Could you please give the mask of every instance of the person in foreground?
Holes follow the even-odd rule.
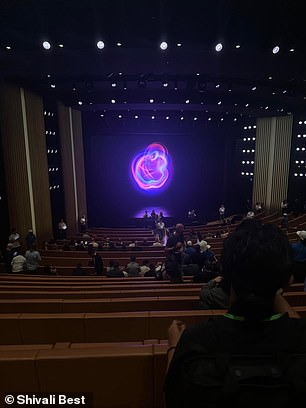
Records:
[[[272,225],[261,225],[257,220],[245,220],[236,229],[224,242],[222,260],[223,276],[231,281],[230,308],[224,315],[210,317],[208,321],[187,327],[183,322],[174,320],[168,330],[169,347],[168,352],[168,370],[164,388],[166,408],[199,406],[204,407],[255,407],[264,402],[270,404],[265,406],[290,407],[295,402],[306,401],[306,322],[289,305],[282,295],[283,290],[292,282],[291,271],[292,260],[289,243],[283,231]],[[300,354],[297,364],[294,354]],[[264,387],[260,382],[264,378]],[[195,403],[199,397],[201,402]]]

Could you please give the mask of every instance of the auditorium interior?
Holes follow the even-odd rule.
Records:
[[[65,393],[72,398],[87,397],[88,407],[164,408],[163,388],[167,367],[167,329],[174,318],[191,325],[225,313],[223,309],[200,309],[199,296],[203,283],[195,282],[191,274],[184,275],[182,282],[171,282],[151,276],[106,277],[106,269],[114,259],[123,271],[134,256],[141,266],[145,262],[163,266],[167,255],[166,239],[178,223],[184,224],[186,241],[201,243],[198,237],[205,238],[219,263],[224,240],[242,220],[250,216],[283,229],[291,244],[298,241],[297,231],[306,231],[306,28],[302,2],[285,0],[257,1],[228,0],[200,1],[80,0],[2,0],[0,10],[0,375],[0,407],[9,407],[4,395]],[[28,250],[26,240],[29,230],[33,231],[41,260],[35,273],[12,273],[8,252],[17,248],[8,238],[18,232],[18,252]],[[306,317],[306,293],[301,279],[288,287],[283,296],[301,317]],[[149,215],[154,211],[163,215],[160,232]],[[96,251],[104,263],[101,274],[97,273]],[[79,264],[84,274],[75,277],[75,269]],[[56,274],[46,274],[46,268],[56,269]],[[219,212],[222,204],[226,207],[224,216]],[[83,250],[75,250],[81,242]]]

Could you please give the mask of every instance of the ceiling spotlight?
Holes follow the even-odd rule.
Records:
[[[102,41],[98,41],[96,45],[98,49],[103,49],[105,47],[105,43]]]
[[[78,104],[81,105],[82,105],[82,101],[78,101]]]
[[[55,88],[57,86],[54,84],[49,85],[52,87],[50,88]]]
[[[121,119],[122,117],[122,115],[118,115],[118,118]]]
[[[63,48],[65,46],[62,44],[57,45],[61,48]]]
[[[216,43],[215,49],[218,53],[219,52],[223,49],[223,47],[222,43],[218,43],[217,45]]]
[[[208,121],[211,121],[211,117],[210,118],[209,116]]]
[[[155,119],[155,116],[152,116],[151,119]]]
[[[104,114],[99,115],[102,117],[104,117]]]
[[[197,117],[194,117],[194,121],[198,120],[197,119]]]
[[[286,90],[284,90],[283,93],[284,94],[288,91]]]
[[[44,41],[42,45],[44,49],[49,50],[51,48],[51,44],[47,41]]]
[[[276,54],[280,51],[280,47],[279,46],[275,46],[272,51],[274,55],[275,54]]]
[[[10,46],[6,46],[7,51],[8,50],[11,50],[11,47]]]
[[[221,118],[220,121],[223,121],[224,119],[225,118]]]
[[[161,41],[160,48],[162,50],[166,50],[168,47],[168,43],[164,41],[162,43]]]
[[[122,45],[119,41],[117,44],[118,48],[119,47]]]
[[[252,91],[255,91],[256,90],[256,86],[255,85],[252,89]]]
[[[168,82],[166,81],[163,82],[163,87],[168,87]]]
[[[272,80],[272,76],[269,76],[268,79],[271,80]]]
[[[166,116],[166,120],[169,120],[169,116]]]
[[[246,105],[245,103],[245,107],[248,107],[249,106],[248,102]]]
[[[296,50],[293,48],[292,48],[288,51],[293,52]]]
[[[240,44],[238,44],[234,47],[237,49],[239,49],[241,47]]]
[[[116,102],[113,98],[111,101],[112,104],[115,104]]]
[[[177,46],[180,47],[183,45],[181,43],[177,43]]]
[[[219,100],[218,105],[221,105],[222,102],[220,101]]]
[[[149,101],[150,103],[154,103],[154,99],[150,99]]]
[[[185,102],[186,104],[190,103],[190,100],[188,99],[187,98]]]
[[[184,120],[184,119],[183,115],[181,118],[180,116],[180,120]]]
[[[219,88],[220,86],[220,84],[216,84],[216,86],[214,87]]]
[[[267,106],[265,107],[266,111],[269,107]]]
[[[134,118],[137,119],[138,119],[138,115],[135,115]]]
[[[111,85],[113,88],[117,86],[117,85],[114,81]]]

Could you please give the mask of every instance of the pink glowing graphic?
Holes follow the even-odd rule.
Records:
[[[167,151],[166,147],[159,143],[153,143],[148,146],[146,150],[137,155],[133,161],[132,166],[132,172],[135,180],[140,188],[144,190],[158,189],[165,185],[168,179],[169,175],[169,170],[170,158]]]

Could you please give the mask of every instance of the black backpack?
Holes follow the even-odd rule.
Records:
[[[181,381],[178,391],[179,397],[179,403],[175,406],[190,408],[197,407],[210,408],[223,407],[248,408],[273,407],[282,408],[293,407],[295,402],[302,406],[306,406],[306,355],[295,355],[291,354],[270,356],[259,356],[241,355],[231,356],[224,354],[217,354],[216,356],[198,355],[185,356],[179,368]]]

